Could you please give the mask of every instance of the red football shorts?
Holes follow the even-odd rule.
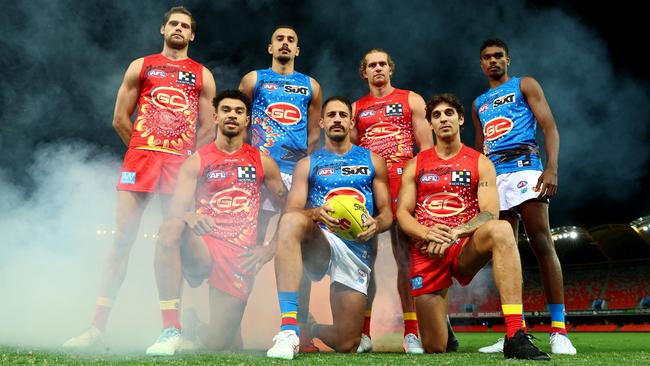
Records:
[[[235,297],[246,303],[253,286],[255,277],[255,273],[246,273],[240,269],[240,265],[248,258],[238,256],[246,252],[246,249],[224,242],[209,235],[205,235],[202,237],[207,247],[213,260],[212,267],[212,271],[208,280],[211,287],[218,289]]]
[[[117,190],[121,190],[139,192],[154,192],[164,194],[172,194],[175,187],[180,168],[186,157],[163,152],[137,149],[128,149],[125,155],[120,177],[117,186]]]
[[[398,196],[401,185],[401,178],[403,171],[403,165],[398,165],[394,164],[388,171],[388,179],[389,189],[391,197],[391,202],[393,215],[393,219],[395,219],[396,208]]]
[[[441,259],[428,257],[426,254],[423,254],[410,243],[410,268],[411,290],[412,296],[416,296],[433,293],[441,290],[450,287],[452,283],[452,278],[455,278],[462,286],[466,286],[472,280],[473,276],[462,276],[458,270],[458,258],[462,248],[466,244],[468,238],[462,238],[458,243],[447,249],[445,256]]]

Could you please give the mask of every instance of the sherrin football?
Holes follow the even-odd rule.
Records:
[[[356,236],[367,229],[366,223],[369,221],[370,215],[364,204],[354,197],[346,195],[337,195],[326,201],[326,204],[334,210],[334,212],[330,212],[330,216],[339,220],[340,227],[329,227],[339,237],[346,240],[356,240]]]

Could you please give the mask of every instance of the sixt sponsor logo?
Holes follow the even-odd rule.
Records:
[[[514,103],[515,99],[515,93],[511,93],[511,94],[506,95],[496,99],[493,102],[493,107],[499,107],[508,104]]]
[[[343,176],[356,175],[369,175],[370,171],[369,167],[367,166],[344,166],[341,168],[341,172]]]
[[[307,96],[309,95],[309,89],[306,87],[286,84],[285,86],[284,84],[284,91],[285,93],[294,94],[299,94]]]

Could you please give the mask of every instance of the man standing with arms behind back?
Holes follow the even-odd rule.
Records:
[[[279,166],[283,180],[287,188],[291,187],[293,173],[297,162],[318,147],[320,132],[319,122],[321,110],[322,96],[320,85],[316,80],[295,70],[295,59],[300,53],[297,33],[291,26],[281,25],[273,31],[267,52],[272,56],[272,66],[267,69],[251,71],[242,78],[239,88],[242,92],[250,97],[253,103],[251,125],[251,144],[267,155],[271,156]],[[258,243],[263,242],[269,221],[274,214],[281,211],[280,207],[274,207],[268,199],[263,198],[258,234]],[[307,309],[309,302],[309,282],[304,278],[301,287],[301,309]],[[301,339],[301,352],[313,352],[317,350],[311,343],[308,332],[303,332]],[[299,321],[304,324],[307,320],[308,310],[300,312]],[[267,246],[274,249],[275,243]]]
[[[517,239],[519,218],[523,223],[532,249],[537,259],[548,304],[552,325],[550,339],[551,349],[554,354],[577,354],[567,335],[565,324],[565,312],[562,270],[552,241],[548,216],[548,200],[556,194],[559,146],[559,134],[550,108],[539,83],[532,77],[511,77],[508,73],[510,58],[507,45],[500,39],[485,40],[480,49],[480,62],[482,70],[487,77],[490,89],[475,100],[472,107],[472,115],[476,133],[476,149],[481,148],[495,165],[500,202],[500,218],[510,222]],[[546,166],[542,166],[535,138],[537,123],[542,128],[546,150]],[[483,353],[503,352],[503,339],[495,344],[478,350]]]
[[[214,132],[211,103],[216,91],[214,78],[208,69],[188,57],[188,45],[195,38],[196,23],[190,12],[183,7],[174,7],[165,12],[160,32],[164,39],[164,45],[161,53],[138,58],[129,65],[117,95],[113,124],[118,135],[128,147],[117,187],[118,191],[115,236],[104,263],[100,288],[93,320],[90,327],[81,334],[66,341],[62,347],[73,349],[87,348],[97,343],[103,335],[112,305],[126,275],[129,254],[136,237],[142,214],[153,193],[160,193],[163,215],[167,216],[170,199],[181,164],[197,148],[213,140]],[[133,123],[130,118],[138,105],[137,119]]]

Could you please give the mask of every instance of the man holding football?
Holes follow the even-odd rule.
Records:
[[[331,97],[324,102],[319,123],[325,134],[325,146],[299,161],[295,168],[292,186],[287,199],[286,212],[282,217],[279,225],[278,246],[275,257],[276,277],[282,322],[280,331],[274,338],[275,345],[266,353],[269,358],[293,359],[298,353],[300,327],[297,321],[299,286],[303,268],[312,280],[318,280],[328,273],[331,279],[330,295],[333,318],[333,325],[310,324],[311,334],[338,352],[355,352],[359,344],[363,325],[370,271],[369,264],[375,255],[373,242],[377,234],[388,229],[392,223],[392,216],[385,163],[382,158],[366,149],[352,144],[349,133],[353,126],[350,101],[343,97]],[[365,224],[366,230],[358,233],[355,240],[345,240],[334,234],[337,229],[342,229],[343,223],[331,216],[334,210],[324,203],[328,200],[340,194],[355,196],[365,207],[370,215]]]

